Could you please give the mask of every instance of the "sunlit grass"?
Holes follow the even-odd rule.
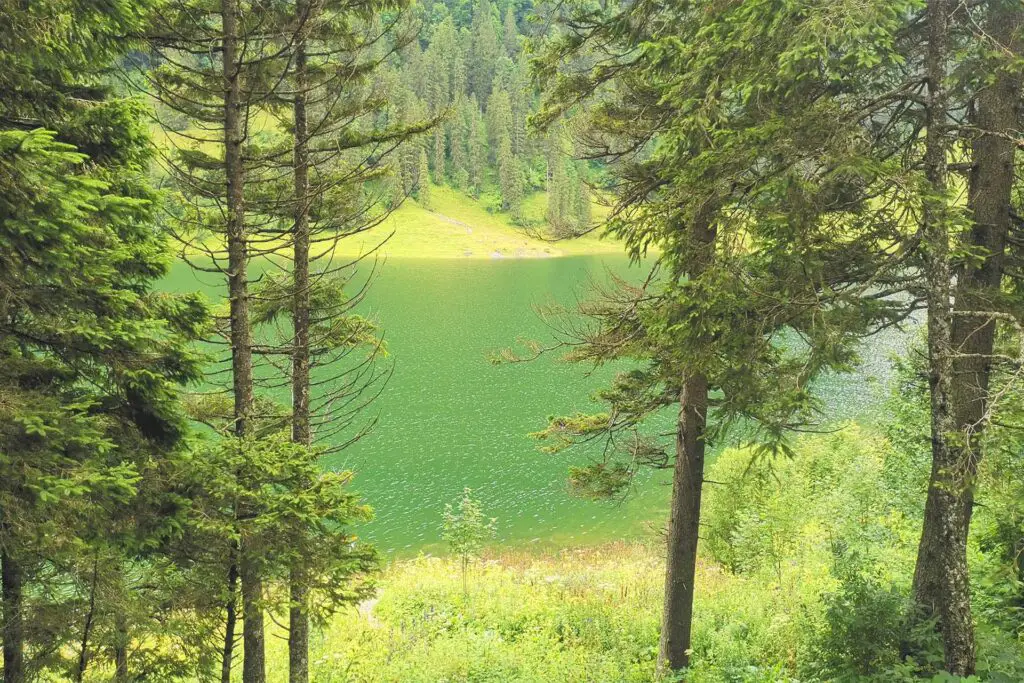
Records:
[[[311,680],[326,683],[346,681],[606,681],[649,680],[653,670],[662,584],[660,553],[647,545],[620,543],[541,554],[528,551],[496,550],[471,568],[468,596],[464,596],[458,559],[426,556],[392,563],[383,573],[377,600],[340,615],[311,643]],[[270,638],[268,680],[286,680],[287,646],[281,638]]]
[[[358,254],[379,243],[383,237],[391,235],[380,250],[390,257],[452,258],[538,258],[588,254],[621,254],[621,245],[594,237],[554,242],[538,237],[545,228],[527,229],[514,225],[508,213],[490,211],[480,202],[448,186],[432,186],[428,209],[410,198],[381,225],[368,233],[343,241],[339,250],[346,255]],[[541,193],[536,201],[547,201]]]
[[[320,683],[358,683],[489,681],[504,683],[654,681],[664,579],[663,546],[653,538],[648,542],[623,542],[554,551],[495,549],[471,568],[469,596],[464,596],[457,558],[426,556],[391,563],[381,576],[378,599],[340,614],[312,640],[311,679]],[[799,611],[804,590],[798,581],[785,589],[728,573],[715,564],[703,562],[698,567],[697,635],[694,643],[707,664],[723,665],[722,657],[746,664],[760,655],[775,661],[760,662],[761,675],[748,680],[770,681],[794,641],[791,616]],[[268,681],[287,680],[287,647],[280,631],[268,640]],[[692,673],[693,681],[726,681],[708,667]]]

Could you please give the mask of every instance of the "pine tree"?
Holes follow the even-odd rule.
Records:
[[[1019,121],[1020,71],[1006,66],[1021,57],[1024,10],[1016,3],[990,2],[981,18],[956,16],[951,2],[931,2],[927,5],[924,67],[927,89],[924,165],[930,192],[924,197],[921,231],[925,241],[923,270],[928,303],[928,333],[932,466],[913,586],[918,621],[934,620],[943,639],[946,669],[963,677],[974,673],[976,656],[967,549],[979,462],[984,452],[983,437],[998,408],[990,395],[997,324],[1006,311],[1018,308],[1004,293],[1014,179],[1014,147],[1006,137]],[[967,184],[971,229],[958,236],[959,207],[951,197],[954,181],[948,162],[957,146],[954,140],[958,133],[970,140]],[[948,87],[949,54],[962,49],[964,43],[977,52],[986,84],[975,93],[969,84],[964,94],[956,86]],[[971,114],[965,129],[956,130],[950,112],[963,106],[968,101]],[[980,258],[957,259],[953,254],[957,248],[980,254]],[[986,36],[979,37],[978,24],[984,24]]]
[[[576,486],[596,497],[623,490],[639,462],[673,469],[659,669],[678,670],[689,666],[697,544],[706,445],[741,420],[765,453],[787,452],[786,432],[815,418],[809,382],[820,370],[842,368],[862,334],[907,315],[897,300],[884,297],[900,291],[907,281],[880,245],[902,242],[901,209],[887,204],[862,221],[855,212],[903,170],[879,161],[862,127],[861,107],[876,102],[891,82],[871,77],[904,64],[892,41],[912,7],[886,2],[792,8],[722,5],[694,14],[686,3],[639,2],[596,17],[570,17],[574,34],[556,42],[541,64],[541,76],[555,78],[541,123],[589,98],[588,151],[611,162],[616,203],[608,230],[623,239],[634,258],[655,258],[660,276],[641,288],[625,286],[583,307],[595,322],[594,331],[573,348],[574,359],[602,363],[615,358],[631,358],[642,366],[620,375],[602,395],[610,407],[605,414],[556,418],[542,435],[554,450],[604,434],[612,445],[629,443],[619,458],[571,471]],[[671,444],[644,436],[639,425],[662,410],[671,411],[677,427]],[[772,340],[788,328],[805,340],[797,358],[781,355]],[[582,58],[608,60],[585,76],[572,67],[560,78],[557,69]],[[759,45],[749,59],[733,60],[740,43]],[[843,96],[818,96],[841,83]],[[870,277],[875,291],[867,295],[862,284]],[[809,57],[808,45],[828,45]],[[878,38],[865,46],[863,30]],[[715,410],[708,412],[712,391],[716,397]],[[881,135],[906,133],[887,128]],[[786,292],[777,298],[759,292]]]
[[[447,157],[446,138],[446,127],[442,125],[438,125],[434,130],[432,134],[432,146],[433,176],[436,184],[442,185],[446,177],[446,161]]]
[[[528,119],[531,111],[532,95],[529,87],[528,72],[529,67],[524,58],[516,63],[512,72],[512,78],[508,90],[510,98],[511,118],[511,129],[513,152],[522,159],[531,153],[528,143]]]
[[[468,153],[471,126],[472,126],[473,113],[470,109],[471,104],[468,98],[462,97],[457,100],[453,117],[449,118],[445,125],[447,142],[450,153],[450,167],[452,180],[455,187],[461,190],[467,190],[470,184],[470,177]]]
[[[239,0],[224,0],[216,7],[190,0],[175,0],[154,16],[153,45],[163,57],[163,65],[152,74],[153,93],[165,107],[194,121],[199,134],[170,139],[178,145],[174,156],[165,163],[179,189],[177,196],[182,205],[176,213],[176,234],[211,260],[213,269],[223,275],[228,291],[228,311],[224,341],[229,349],[232,404],[229,433],[239,440],[250,437],[253,426],[264,418],[256,413],[253,345],[248,274],[249,261],[261,251],[255,235],[267,219],[246,211],[246,200],[261,195],[266,181],[260,178],[267,161],[248,136],[256,106],[268,98],[261,88],[258,69],[266,64],[261,55],[273,42],[264,33],[259,13]],[[263,561],[257,538],[238,533],[229,554],[221,680],[228,681],[233,659],[238,591],[242,606],[243,680],[247,683],[265,682],[264,590]],[[211,227],[218,240],[201,247],[207,229]],[[256,512],[240,508],[235,512],[241,520],[253,516]]]
[[[378,180],[394,150],[405,156],[419,148],[415,181],[421,201],[426,202],[430,184],[425,151],[409,139],[436,126],[446,106],[447,80],[425,90],[437,115],[427,121],[414,118],[424,108],[411,92],[405,101],[414,106],[392,121],[380,118],[389,106],[372,91],[373,79],[384,69],[369,47],[387,44],[399,49],[406,38],[392,23],[372,20],[377,14],[393,9],[392,3],[369,0],[362,4],[300,2],[280,19],[286,47],[265,86],[292,125],[283,153],[270,156],[292,173],[293,186],[263,193],[257,207],[262,214],[277,215],[290,229],[269,231],[271,240],[286,242],[275,250],[275,256],[291,257],[291,277],[265,276],[257,295],[255,322],[263,327],[272,326],[278,342],[270,345],[269,354],[290,349],[291,440],[296,447],[277,451],[303,472],[289,493],[299,499],[332,479],[316,470],[322,447],[314,448],[314,441],[342,443],[341,447],[361,438],[373,421],[360,424],[360,415],[388,375],[376,363],[385,353],[376,324],[352,310],[360,299],[346,293],[356,265],[348,258],[339,264],[333,257],[337,243],[377,226],[389,213],[365,187]],[[306,683],[309,677],[309,630],[311,617],[324,618],[352,597],[353,591],[337,583],[344,577],[358,578],[371,566],[368,548],[345,541],[354,496],[327,499],[298,517],[276,541],[263,539],[269,562],[280,558],[287,566],[289,590],[289,682]],[[363,355],[354,365],[348,358],[353,352]],[[340,489],[348,475],[329,485]],[[428,50],[425,61],[437,58]]]
[[[520,220],[523,200],[523,183],[522,172],[519,161],[512,151],[510,136],[504,136],[501,141],[498,153],[499,183],[502,199],[502,209],[511,213],[514,220]]]
[[[512,113],[509,95],[505,90],[495,90],[489,102],[487,112],[487,124],[488,144],[496,166],[498,162],[499,151],[503,141],[508,141],[511,146],[512,134]]]
[[[0,559],[4,682],[19,683],[39,677],[83,675],[95,644],[90,628],[79,631],[82,604],[66,588],[78,585],[79,569],[90,565],[93,582],[110,580],[107,565],[89,561],[102,552],[120,566],[128,550],[114,528],[122,511],[132,506],[143,488],[160,485],[144,464],[174,459],[186,427],[177,402],[180,385],[198,379],[199,364],[186,345],[199,334],[206,312],[197,299],[156,294],[152,286],[168,269],[168,247],[154,223],[158,198],[148,183],[149,141],[144,124],[145,106],[114,94],[100,77],[128,46],[123,38],[138,32],[141,7],[116,6],[97,13],[90,3],[46,2],[5,7],[0,43],[4,63],[0,83],[5,95],[0,102],[0,290],[0,439]],[[135,528],[139,538],[154,544],[156,517],[148,516]],[[44,660],[26,661],[27,648],[54,654]],[[46,613],[61,613],[60,624],[44,618]]]
[[[520,35],[515,16],[514,7],[510,4],[506,9],[504,17],[503,32],[503,43],[506,53],[509,58],[515,59],[519,52],[519,47]]]
[[[426,151],[421,148],[420,152],[418,170],[416,181],[416,198],[419,204],[425,208],[430,208],[430,174]]]
[[[484,175],[487,164],[487,132],[483,124],[481,113],[475,96],[471,96],[468,107],[469,111],[468,152],[468,167],[470,188],[473,195],[478,197],[483,188]]]
[[[573,204],[573,214],[577,232],[584,232],[589,230],[592,226],[591,189],[584,174],[586,169],[578,166],[574,175],[575,179],[576,192]]]
[[[474,6],[471,30],[471,40],[467,58],[467,68],[470,93],[475,95],[482,106],[487,108],[495,73],[495,68],[502,50],[497,31],[494,23],[493,8],[489,0],[483,0]]]
[[[547,208],[545,216],[553,235],[563,238],[571,236],[573,232],[573,213],[572,209],[576,195],[568,169],[569,158],[566,151],[566,141],[561,127],[556,125],[548,131],[546,156],[547,196]]]

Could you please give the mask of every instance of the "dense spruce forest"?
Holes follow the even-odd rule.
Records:
[[[351,0],[0,0],[0,629],[3,681],[442,682],[1024,681],[1024,185],[1016,153],[1024,143],[1024,4],[1019,0]]]

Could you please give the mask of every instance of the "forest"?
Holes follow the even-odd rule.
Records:
[[[0,0],[0,630],[3,682],[439,683],[1024,681],[1024,157],[1024,2],[1010,0]]]

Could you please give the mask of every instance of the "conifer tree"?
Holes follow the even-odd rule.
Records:
[[[419,204],[425,208],[430,208],[430,175],[426,152],[421,149],[420,152],[418,170],[416,182],[416,198]]]
[[[447,160],[446,135],[446,128],[442,125],[437,125],[432,134],[431,156],[433,168],[433,176],[436,184],[443,184],[446,177]]]
[[[1008,139],[1020,120],[1020,70],[1010,65],[1021,58],[1023,47],[1024,9],[1014,2],[987,2],[980,17],[954,13],[952,2],[929,2],[926,9],[924,81],[927,85],[924,167],[929,190],[922,203],[923,269],[928,310],[929,385],[931,396],[932,467],[913,585],[919,620],[935,620],[943,639],[946,669],[962,677],[974,673],[976,656],[967,549],[978,468],[983,453],[982,438],[998,407],[988,391],[997,355],[995,347],[997,322],[1019,310],[1017,303],[1003,293],[1011,217],[1015,148]],[[953,184],[948,161],[956,147],[957,132],[969,139],[967,187],[970,228],[959,235],[956,226],[965,220],[951,196]],[[985,84],[975,91],[972,76],[967,84],[949,84],[949,55],[956,51],[976,53]],[[970,102],[971,118],[958,131],[952,111],[965,105],[958,102]],[[957,248],[976,255],[957,258]]]
[[[603,434],[623,456],[571,471],[574,484],[592,495],[609,495],[627,485],[638,462],[674,470],[659,668],[676,671],[688,667],[705,448],[741,420],[764,454],[788,452],[786,431],[815,419],[815,404],[809,383],[821,370],[846,368],[861,335],[909,314],[891,295],[904,289],[906,261],[896,264],[883,245],[903,242],[901,208],[882,205],[865,220],[859,212],[876,190],[904,172],[892,158],[879,166],[861,108],[883,94],[893,84],[870,77],[903,64],[893,39],[912,7],[878,3],[780,8],[733,3],[690,13],[688,3],[641,2],[616,5],[594,13],[582,8],[568,20],[574,30],[555,44],[540,66],[542,76],[556,75],[541,122],[591,96],[586,139],[589,153],[612,163],[616,203],[608,229],[626,241],[633,258],[650,257],[658,263],[658,274],[639,287],[625,285],[582,308],[594,321],[572,353],[573,359],[600,363],[623,356],[641,362],[640,369],[621,374],[601,396],[610,404],[607,414],[556,418],[542,434],[555,450]],[[641,424],[664,408],[672,411],[676,426],[673,444],[645,436]],[[798,353],[781,354],[776,344],[784,330],[792,330],[804,342]],[[758,45],[757,53],[737,61],[735,40]],[[820,96],[839,83],[845,97]]]
[[[294,497],[323,485],[327,494],[345,483],[316,473],[318,456],[327,446],[314,447],[314,441],[334,443],[334,451],[361,438],[374,421],[359,417],[389,374],[376,363],[385,352],[376,325],[353,310],[366,292],[365,285],[348,292],[358,258],[338,263],[333,256],[338,242],[378,226],[389,212],[368,189],[384,174],[389,156],[412,149],[409,139],[437,125],[437,118],[406,124],[421,107],[392,121],[378,118],[389,105],[375,93],[373,78],[383,72],[379,45],[396,52],[415,37],[401,18],[402,4],[372,0],[357,6],[348,3],[300,2],[279,18],[286,35],[277,68],[265,79],[274,110],[292,125],[277,154],[268,144],[269,161],[292,173],[292,185],[260,194],[259,212],[280,218],[283,228],[265,230],[277,246],[274,256],[290,258],[290,273],[266,275],[257,294],[255,323],[276,326],[276,343],[269,344],[271,358],[284,348],[292,358],[287,374],[292,394],[291,439],[297,449],[281,449],[282,458],[294,457],[307,473],[295,479]],[[331,497],[293,522],[287,534],[270,548],[287,549],[289,597],[289,681],[303,683],[309,679],[309,633],[311,618],[323,618],[354,593],[339,582],[370,568],[368,549],[347,539],[353,496]],[[430,185],[425,152],[419,147],[419,167],[413,169],[424,202]],[[445,83],[426,95],[443,105],[448,89]],[[376,21],[375,17],[391,10],[399,13],[388,22]],[[407,101],[419,105],[414,94]]]
[[[446,102],[452,102],[461,95],[465,94],[465,58],[459,34],[451,17],[447,15],[436,28],[430,41],[429,51],[436,55],[441,70],[440,79],[448,85],[445,94]]]
[[[461,97],[456,102],[454,114],[447,121],[445,125],[447,142],[447,147],[450,152],[450,167],[453,186],[461,190],[467,190],[470,184],[468,151],[473,115],[469,108],[471,104],[469,98]]]
[[[577,232],[584,233],[590,229],[592,220],[591,193],[590,187],[584,174],[585,169],[577,165],[575,177],[576,192],[573,204],[573,211]]]
[[[504,16],[503,33],[503,43],[506,53],[509,58],[515,59],[519,52],[520,33],[516,21],[514,7],[510,3],[506,9]]]
[[[119,510],[133,504],[142,489],[156,484],[145,464],[175,459],[186,428],[177,402],[180,385],[198,379],[200,366],[186,344],[197,336],[205,319],[205,308],[193,297],[171,297],[153,292],[154,281],[166,274],[168,250],[164,235],[153,226],[158,198],[148,183],[149,141],[143,121],[145,107],[137,101],[116,96],[102,75],[128,48],[123,37],[139,31],[140,11],[147,8],[118,5],[98,13],[90,2],[45,2],[6,6],[0,18],[0,88],[6,93],[0,102],[0,287],[5,293],[0,302],[0,582],[2,601],[3,674],[5,683],[17,683],[74,672],[83,675],[94,648],[91,628],[79,633],[82,602],[68,591],[88,564],[93,584],[113,579],[106,563],[89,562],[100,553],[119,568],[127,551],[112,528]],[[137,529],[141,537],[154,526],[153,516]]]
[[[471,40],[467,57],[467,66],[469,91],[476,96],[482,107],[487,107],[495,74],[495,68],[502,51],[502,48],[494,22],[493,8],[489,0],[483,0],[474,5],[471,32]]]
[[[547,202],[546,219],[554,235],[562,238],[571,236],[573,232],[572,210],[575,200],[575,194],[568,168],[569,158],[566,151],[566,141],[561,127],[556,125],[548,132],[546,156],[547,194]]]
[[[468,105],[469,113],[469,126],[467,144],[468,148],[467,153],[468,161],[469,185],[474,196],[479,196],[483,186],[485,172],[487,164],[487,132],[483,124],[482,117],[475,95],[470,98]]]
[[[502,199],[502,209],[511,213],[514,220],[521,220],[521,213],[523,197],[523,183],[522,172],[519,162],[512,150],[510,136],[504,136],[501,140],[498,153],[499,182]]]
[[[528,147],[528,119],[531,112],[532,97],[528,79],[528,65],[523,59],[514,65],[508,90],[510,98],[511,118],[511,130],[513,152],[520,158],[524,158],[532,152]]]
[[[248,270],[250,260],[262,251],[254,236],[261,220],[246,211],[247,197],[258,193],[265,161],[251,146],[254,113],[269,100],[259,78],[259,69],[268,63],[266,55],[273,42],[259,13],[237,0],[224,0],[216,6],[184,0],[175,0],[156,14],[151,39],[163,62],[148,81],[163,106],[186,117],[193,124],[189,132],[168,138],[176,148],[165,164],[179,188],[177,198],[184,205],[176,212],[176,233],[189,249],[205,253],[213,265],[201,266],[222,274],[227,286],[228,304],[224,340],[230,351],[231,405],[230,434],[243,440],[252,435],[252,426],[263,418],[256,414],[253,347]],[[264,591],[262,557],[256,538],[238,532],[228,565],[221,680],[228,681],[232,665],[237,614],[236,589],[241,597],[243,642],[243,680],[247,683],[265,682]],[[255,512],[240,508],[235,513],[242,520]],[[206,231],[211,231],[217,238],[210,242]]]
[[[493,160],[497,166],[499,156],[499,151],[503,141],[508,140],[511,150],[512,130],[512,113],[509,95],[505,90],[499,89],[494,92],[489,102],[487,110],[487,124],[488,144]]]

